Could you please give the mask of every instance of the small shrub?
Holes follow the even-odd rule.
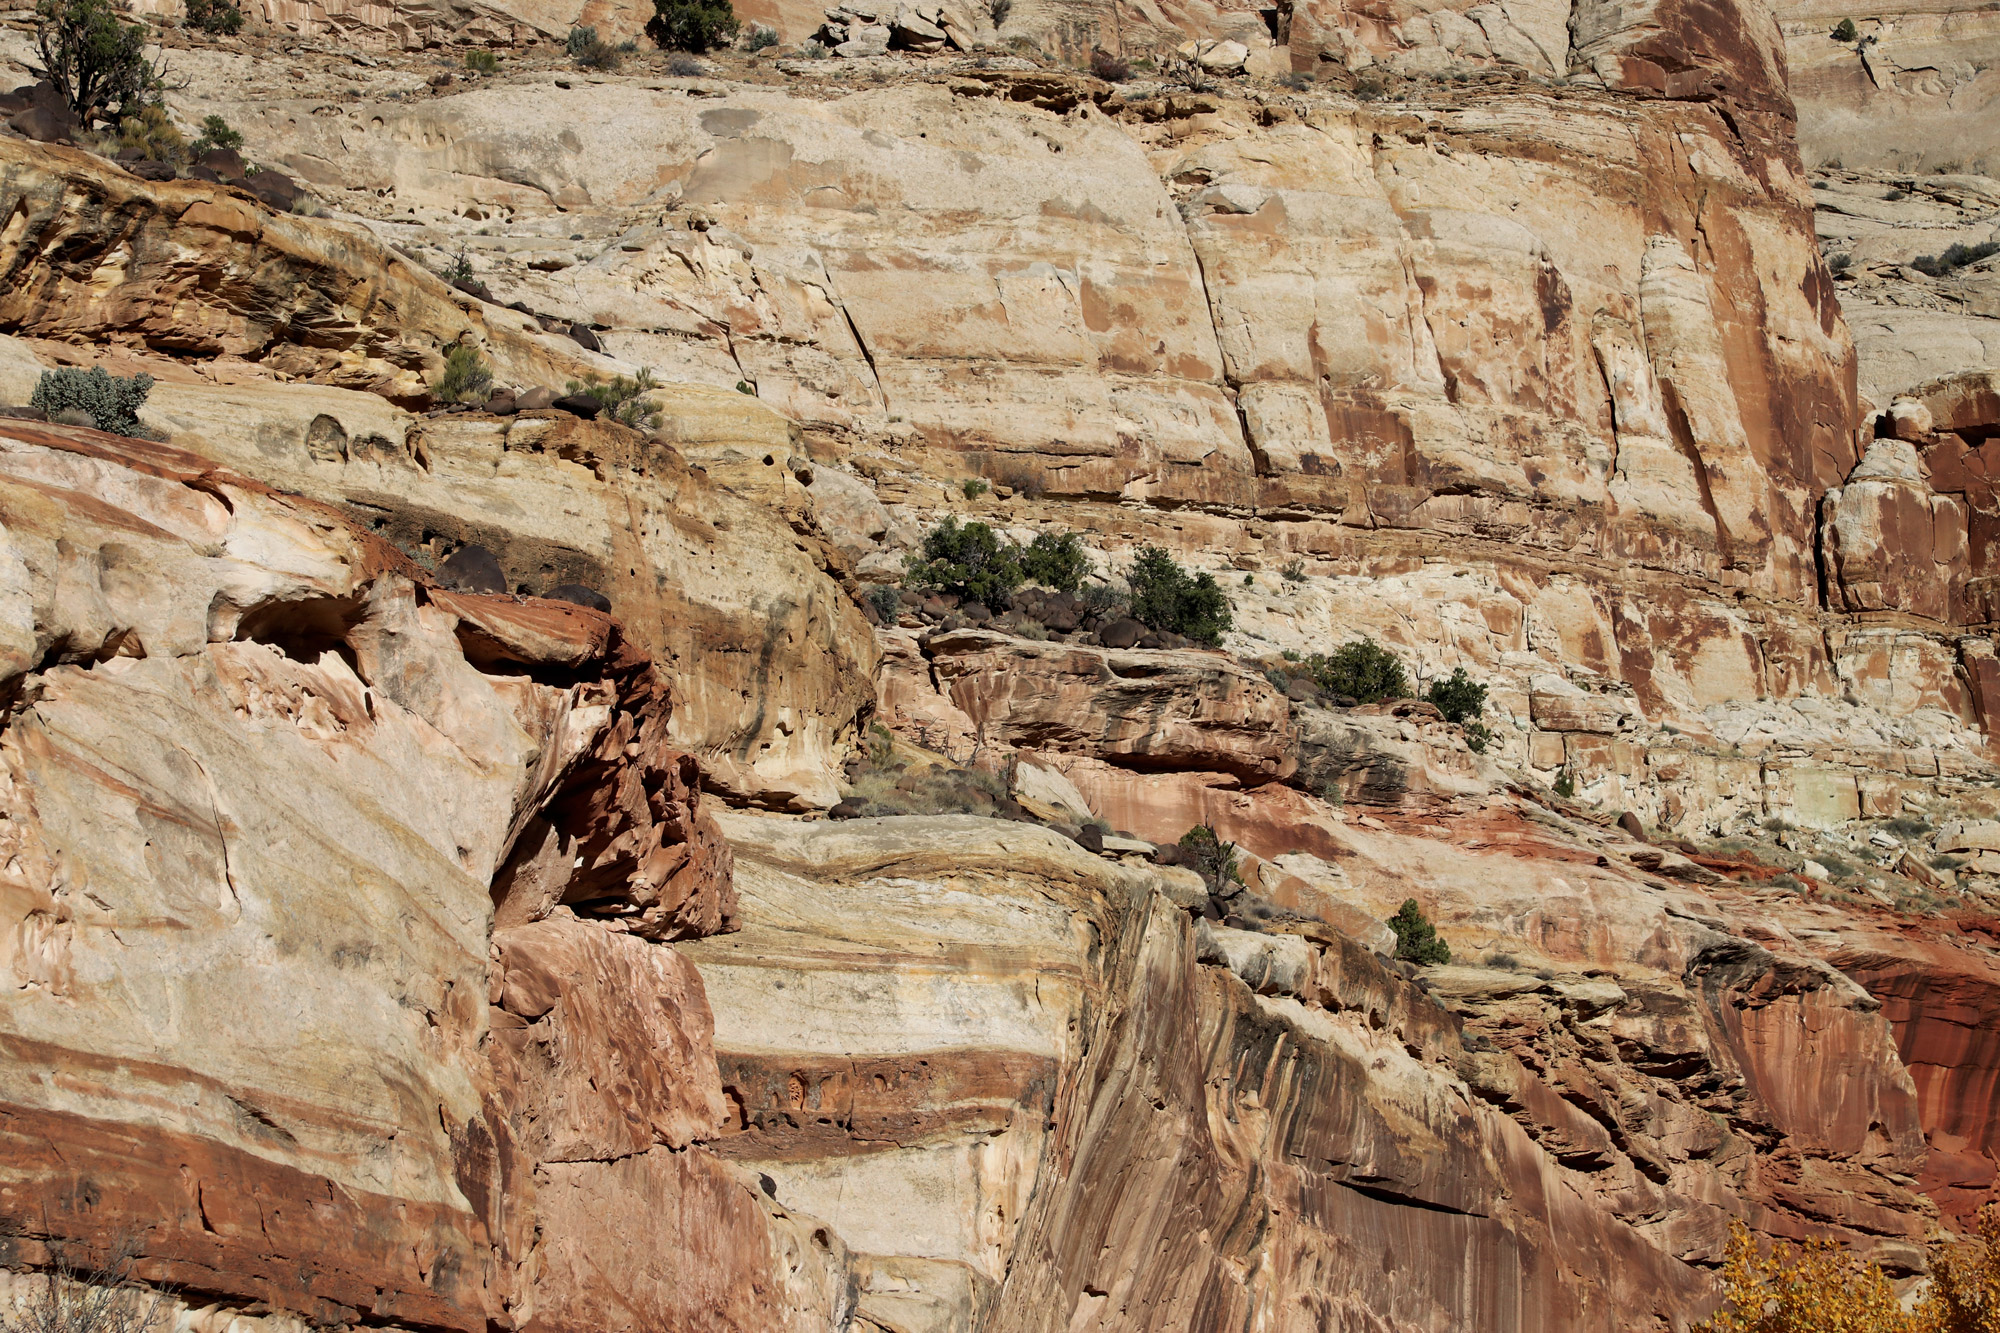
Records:
[[[1488,690],[1485,685],[1473,682],[1462,667],[1455,669],[1450,677],[1433,682],[1425,693],[1424,699],[1439,709],[1448,723],[1461,724],[1481,717]]]
[[[1002,541],[987,524],[975,521],[961,525],[949,516],[925,536],[922,557],[912,556],[908,562],[905,583],[911,588],[932,589],[957,596],[963,601],[979,602],[996,611],[1006,609],[1013,591],[1024,579],[1016,548]]]
[[[1082,598],[1087,612],[1101,619],[1111,619],[1126,614],[1129,608],[1129,598],[1110,584],[1094,584],[1082,590]]]
[[[886,625],[895,625],[900,614],[900,594],[895,587],[888,585],[876,585],[868,590],[866,597],[869,604],[875,610],[880,621]]]
[[[600,39],[594,26],[580,26],[572,28],[565,42],[565,51],[580,67],[609,73],[617,70],[622,62],[622,57],[637,52],[636,43],[628,40],[615,46]]]
[[[1386,82],[1381,76],[1369,73],[1364,73],[1356,78],[1354,94],[1358,101],[1373,102],[1385,98],[1388,94],[1388,87]]]
[[[699,60],[687,53],[678,53],[669,58],[667,67],[669,74],[675,77],[691,78],[700,76],[705,73],[705,68]]]
[[[1350,697],[1363,704],[1410,696],[1410,686],[1403,666],[1393,653],[1369,639],[1364,638],[1342,646],[1329,656],[1314,654],[1304,662],[1305,670],[1323,692]]]
[[[967,478],[962,483],[961,489],[964,496],[967,500],[974,500],[986,494],[989,489],[989,485],[985,480],[978,478]]]
[[[997,29],[1001,28],[1006,22],[1011,13],[1013,0],[987,0],[986,11],[993,25]]]
[[[37,0],[35,42],[49,81],[86,127],[98,119],[118,120],[137,113],[160,92],[162,81],[158,67],[145,57],[146,26],[121,21],[127,10],[116,0]]]
[[[1896,188],[1889,191],[1884,197],[1886,201],[1899,202],[1909,198],[1909,192],[1902,188]]]
[[[885,768],[892,762],[894,755],[894,737],[887,727],[877,721],[871,725],[866,742],[866,752],[870,764],[877,768]]]
[[[1465,724],[1463,729],[1468,748],[1475,753],[1484,753],[1494,734],[1482,721],[1472,721]]]
[[[1281,85],[1294,92],[1304,91],[1313,85],[1313,77],[1307,73],[1294,71],[1283,75],[1279,81]]]
[[[1243,882],[1238,863],[1236,844],[1220,839],[1211,825],[1201,824],[1189,829],[1178,841],[1183,863],[1199,873],[1212,894],[1226,895]]]
[[[1450,961],[1451,951],[1413,897],[1405,900],[1398,912],[1388,923],[1397,938],[1396,958],[1421,965],[1445,964]]]
[[[589,372],[583,381],[569,380],[565,390],[571,394],[588,394],[598,400],[605,416],[633,429],[658,429],[664,421],[663,413],[657,402],[644,396],[659,385],[648,368],[642,368],[635,377],[617,376],[608,380]]]
[[[121,155],[132,150],[145,160],[178,164],[184,163],[189,156],[190,147],[163,107],[155,104],[144,107],[137,115],[126,117],[120,122],[118,132],[112,143],[113,151]]]
[[[775,29],[761,25],[757,25],[752,28],[746,44],[749,51],[753,53],[779,45],[779,38]]]
[[[1201,93],[1213,91],[1215,78],[1201,65],[1200,57],[1214,46],[1213,42],[1197,40],[1191,54],[1183,55],[1176,51],[1163,57],[1161,72],[1165,81],[1185,86],[1190,92]]]
[[[492,373],[474,346],[457,343],[448,350],[444,372],[433,387],[433,395],[439,402],[483,404],[490,395],[492,387]]]
[[[1081,588],[1089,567],[1080,536],[1074,532],[1055,533],[1046,531],[1038,534],[1020,556],[1021,569],[1028,580],[1060,592],[1073,593]]]
[[[1911,261],[1911,266],[1930,277],[1942,277],[1955,270],[2000,253],[2000,241],[1989,241],[1970,246],[1955,242],[1941,254],[1919,256]]]
[[[740,27],[729,0],[654,0],[655,17],[647,23],[647,32],[662,49],[701,53],[734,40]]]
[[[1858,29],[1852,18],[1843,18],[1833,30],[1831,36],[1834,41],[1845,43],[1852,43],[1857,41],[1859,37]]]
[[[87,371],[71,368],[43,371],[28,404],[47,413],[53,419],[62,411],[78,411],[88,416],[96,429],[125,436],[145,438],[135,414],[148,395],[154,381],[147,373],[129,377],[112,377],[100,366]]]
[[[201,134],[190,147],[190,151],[196,155],[213,150],[239,150],[243,144],[243,138],[240,133],[233,130],[221,115],[211,114],[203,118]]]
[[[828,48],[816,41],[807,41],[800,50],[805,58],[815,60],[823,60],[831,57]]]
[[[1294,559],[1285,566],[1282,572],[1282,576],[1287,582],[1301,583],[1307,580],[1302,559]]]
[[[1884,826],[1887,831],[1900,837],[1911,838],[1929,832],[1933,826],[1924,819],[1905,816],[1900,816],[1886,821]]]
[[[1093,75],[1108,82],[1122,82],[1128,79],[1131,73],[1130,63],[1124,58],[1099,48],[1092,51],[1090,59],[1090,70]]]
[[[1566,800],[1574,799],[1577,791],[1577,786],[1575,778],[1572,772],[1565,767],[1559,774],[1553,786],[1553,790],[1556,795]]]
[[[1131,614],[1152,629],[1182,635],[1206,646],[1215,647],[1233,623],[1227,597],[1211,573],[1189,574],[1164,549],[1148,546],[1139,551],[1128,579],[1132,589]]]
[[[234,0],[186,0],[186,21],[188,26],[211,35],[235,35],[242,28],[244,16]]]
[[[571,49],[570,54],[579,67],[608,73],[617,71],[622,62],[621,49],[595,39],[593,29],[583,29],[593,33],[593,39],[580,49]]]
[[[29,1296],[6,1325],[10,1333],[147,1333],[158,1324],[171,1328],[174,1322],[168,1301],[174,1287],[151,1287],[141,1282],[135,1270],[139,1255],[137,1238],[127,1235],[114,1240],[103,1263],[87,1266],[74,1262],[65,1246],[52,1244],[50,1269],[31,1288]]]
[[[1243,581],[1242,586],[1246,588],[1253,588],[1255,585],[1255,579],[1254,574],[1245,574]]]
[[[1833,255],[1829,261],[1829,268],[1835,277],[1846,276],[1852,269],[1854,261],[1852,254],[1847,253]]]
[[[498,56],[487,50],[473,50],[467,52],[464,58],[465,69],[474,74],[488,77],[498,72],[499,65]]]
[[[492,301],[492,294],[485,284],[478,279],[465,251],[462,247],[457,255],[439,272],[439,276],[456,289],[485,301]]]

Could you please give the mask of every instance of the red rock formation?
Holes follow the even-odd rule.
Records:
[[[730,854],[708,815],[687,756],[668,747],[670,690],[613,619],[564,604],[439,592],[407,558],[323,505],[282,495],[185,451],[86,431],[0,422],[0,507],[15,573],[1,687],[14,706],[0,737],[2,965],[17,993],[0,1026],[7,1076],[0,1093],[0,1200],[11,1263],[44,1263],[53,1245],[89,1257],[136,1237],[142,1274],[209,1297],[291,1310],[331,1324],[382,1321],[439,1328],[603,1328],[612,1317],[596,1265],[622,1246],[634,1278],[611,1302],[639,1327],[816,1328],[842,1300],[845,1260],[698,1146],[723,1119],[701,980],[660,940],[731,928]]]

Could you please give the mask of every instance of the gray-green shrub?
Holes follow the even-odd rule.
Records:
[[[52,419],[64,411],[79,411],[88,415],[99,430],[134,437],[144,437],[136,413],[150,392],[154,379],[145,373],[130,377],[112,377],[100,366],[87,371],[67,367],[43,372],[28,404],[47,413]]]
[[[434,398],[447,403],[484,403],[492,391],[492,374],[475,347],[465,344],[456,344],[447,352],[445,369],[433,389]]]

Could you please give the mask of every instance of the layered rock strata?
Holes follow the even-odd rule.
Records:
[[[1141,13],[1131,35],[1237,41],[1249,76],[1211,91],[1103,82],[1021,57],[709,65],[744,79],[591,74],[525,51],[470,89],[410,62],[192,51],[181,109],[220,112],[341,216],[284,216],[224,186],[142,182],[80,150],[0,143],[1,386],[16,399],[49,362],[159,369],[144,445],[61,428],[0,427],[14,565],[6,730],[15,894],[5,1214],[43,1213],[6,1256],[22,1267],[151,1221],[145,1270],[234,1317],[461,1328],[1132,1329],[1301,1324],[1409,1329],[1675,1327],[1703,1310],[1731,1220],[1770,1236],[1831,1235],[1910,1277],[1937,1205],[1961,1220],[1992,1186],[1988,934],[1991,717],[1986,389],[1961,377],[1895,404],[1848,342],[1793,139],[1782,34],[1762,11],[1666,5]],[[1076,630],[861,605],[944,515],[1082,535],[1093,581],[1117,584],[1144,543],[1219,577],[1236,622],[1220,652],[1111,648]],[[1388,644],[1425,684],[1461,665],[1490,687],[1486,748],[1423,704],[1337,709],[1289,694],[1284,667],[1361,633]],[[921,748],[1067,830],[964,817],[814,821],[842,795],[842,760],[896,765]],[[651,367],[660,424],[639,430],[556,411],[421,413],[454,345],[521,390]],[[1239,844],[1241,887],[1145,859],[1199,822]],[[1386,918],[1411,897],[1441,926],[1455,960],[1420,973],[1392,961]],[[1081,58],[1111,15],[1022,2],[1015,25]],[[320,8],[299,18],[429,41],[445,19]],[[462,252],[493,302],[426,272]],[[514,14],[543,33],[614,10]],[[306,65],[349,93],[292,95]],[[533,596],[578,587],[613,616]],[[1884,272],[1911,256],[1856,231]],[[450,35],[516,39],[485,14]]]
[[[477,1330],[495,1322],[577,1324],[603,1314],[595,1264],[623,1244],[636,1276],[618,1301],[648,1327],[827,1327],[846,1301],[843,1257],[697,1145],[716,1134],[722,1110],[700,981],[663,941],[734,926],[730,858],[684,755],[669,748],[667,686],[614,620],[568,604],[441,592],[403,555],[319,503],[286,496],[172,446],[0,422],[0,510],[6,526],[4,890],[5,1061],[0,1063],[1,1186],[11,1262],[92,1261],[124,1241],[138,1244],[145,1276],[197,1297],[321,1320]],[[679,1252],[669,1279],[656,1256],[661,1242]],[[617,1219],[645,1218],[646,1240]]]
[[[1386,916],[1391,896],[1419,892],[1468,955],[1421,986],[1343,933],[1303,915],[1236,928],[1202,919],[1207,895],[1166,871],[1097,859],[1039,829],[963,818],[865,820],[827,826],[724,817],[737,856],[746,929],[689,947],[716,1006],[718,1056],[741,1130],[719,1150],[771,1177],[780,1200],[826,1216],[858,1251],[861,1315],[881,1327],[1162,1328],[1252,1323],[1305,1307],[1332,1321],[1372,1316],[1394,1327],[1665,1327],[1699,1301],[1706,1281],[1681,1261],[1717,1255],[1726,1230],[1718,1189],[1769,1231],[1806,1235],[1832,1223],[1900,1269],[1920,1262],[1925,1213],[1907,1183],[1925,1158],[1916,1098],[1879,1005],[1852,982],[1774,933],[1758,944],[1706,925],[1731,907],[1646,872],[1551,824],[1492,818],[1470,848],[1460,828],[1372,830],[1294,809],[1312,821],[1322,884]],[[1817,1050],[1830,1082],[1802,1087],[1791,1064],[1801,1042]],[[1256,840],[1259,830],[1218,816],[1219,828]]]

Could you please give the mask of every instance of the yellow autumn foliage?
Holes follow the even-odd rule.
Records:
[[[1857,1263],[1830,1241],[1811,1241],[1802,1247],[1780,1244],[1765,1254],[1742,1223],[1733,1223],[1723,1270],[1725,1306],[1697,1327],[1694,1333],[2000,1333],[2000,1207],[1989,1206],[1980,1212],[1976,1238],[1957,1244],[1933,1243],[1930,1256],[1931,1284],[1913,1311],[1905,1311],[1879,1267]]]

